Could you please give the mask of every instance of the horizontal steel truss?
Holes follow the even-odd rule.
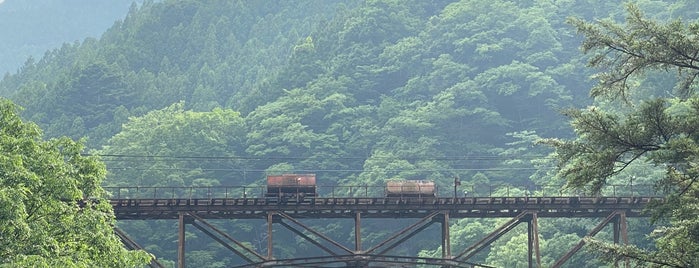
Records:
[[[353,218],[355,212],[361,212],[364,218],[424,218],[433,211],[449,211],[451,218],[512,218],[524,211],[536,211],[539,217],[606,217],[611,211],[624,210],[628,217],[640,216],[645,206],[651,202],[662,201],[661,197],[633,197],[484,197],[462,198],[417,198],[411,199],[389,198],[313,198],[299,201],[280,202],[276,199],[256,198],[194,199],[110,199],[117,220],[172,219],[177,219],[182,212],[193,212],[205,219],[265,219],[269,212],[280,211],[295,218]]]
[[[181,212],[179,218],[178,267],[184,268],[184,249],[185,239],[184,232],[185,224],[189,223],[221,244],[249,263],[238,267],[316,267],[321,264],[329,265],[336,264],[343,264],[347,267],[370,267],[377,264],[416,264],[439,267],[490,267],[469,262],[468,259],[472,257],[521,223],[527,222],[528,228],[528,259],[529,267],[541,267],[541,260],[539,246],[537,215],[537,211],[523,211],[482,239],[455,256],[451,256],[451,247],[449,239],[449,211],[434,211],[410,225],[396,232],[381,242],[368,249],[362,249],[361,238],[361,212],[356,212],[354,217],[355,227],[355,246],[353,250],[346,247],[282,211],[270,211],[267,215],[267,256],[258,253],[241,242],[236,240],[206,221],[205,219],[192,212]],[[441,223],[442,258],[430,258],[388,255],[389,251],[425,229],[435,223]],[[280,225],[324,251],[328,256],[286,259],[275,259],[273,255],[273,227],[275,223]],[[623,242],[627,244],[626,212],[622,210],[616,210],[609,213],[605,219],[589,232],[586,236],[594,236],[610,223],[614,223],[614,242],[618,244],[620,236]],[[574,254],[585,245],[582,239],[576,246],[558,260],[552,267],[560,267]],[[322,244],[321,240],[333,245],[330,247]],[[302,231],[310,233],[317,238],[309,236]]]

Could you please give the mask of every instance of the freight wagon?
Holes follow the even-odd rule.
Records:
[[[400,181],[389,181],[386,183],[385,196],[388,197],[436,197],[436,193],[437,193],[435,184],[433,181],[423,180],[402,180]]]
[[[316,197],[316,178],[315,174],[284,174],[282,175],[277,175],[267,176],[267,186],[266,197],[291,198],[303,199],[305,197]]]

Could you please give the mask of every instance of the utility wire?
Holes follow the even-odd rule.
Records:
[[[514,171],[537,170],[552,170],[556,167],[542,167],[540,168],[473,168],[451,169],[413,169],[391,170],[384,169],[379,171],[360,169],[315,169],[311,170],[307,169],[295,169],[296,172],[366,172],[370,173],[377,172],[401,172],[405,171],[412,172],[444,172],[467,171]],[[120,168],[114,168],[114,170],[123,170],[146,171],[186,171],[194,169],[192,168]],[[223,169],[207,168],[205,169],[198,169],[202,171],[226,171],[249,172],[266,172],[269,170],[255,169]]]
[[[267,156],[263,157],[257,156],[176,156],[154,155],[101,154],[84,154],[84,156],[96,156],[108,158],[102,161],[121,161],[116,159],[118,159],[155,160],[167,160],[171,159],[176,160],[300,160],[313,159],[313,157],[285,156]],[[323,159],[346,160],[382,159],[428,160],[450,161],[463,160],[486,160],[490,161],[503,160],[520,160],[543,159],[553,159],[550,157],[541,155],[521,156],[496,156],[480,155],[470,156],[450,156],[428,157],[378,157],[374,156],[362,157],[352,157],[348,156],[332,157],[323,157]]]

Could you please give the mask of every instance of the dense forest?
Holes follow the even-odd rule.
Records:
[[[462,189],[477,194],[481,185],[496,185],[486,191],[513,195],[540,194],[543,185],[562,187],[568,178],[557,173],[554,149],[536,142],[546,138],[568,139],[577,136],[568,111],[593,105],[620,114],[632,114],[634,106],[649,98],[672,97],[677,78],[659,68],[625,82],[639,89],[621,98],[598,98],[605,95],[594,90],[597,70],[586,65],[595,57],[579,50],[585,39],[571,20],[623,22],[629,13],[622,1],[577,0],[561,1],[384,0],[230,1],[145,1],[132,4],[125,18],[116,22],[99,37],[64,44],[36,60],[28,60],[16,73],[8,74],[0,81],[0,94],[22,107],[21,117],[40,125],[46,138],[67,136],[85,143],[90,155],[99,156],[108,170],[103,186],[173,186],[262,185],[266,174],[299,172],[316,174],[321,185],[359,185],[380,186],[393,179],[433,179],[447,196],[456,176],[462,181]],[[594,220],[544,219],[539,221],[544,268],[551,264],[597,224]],[[119,222],[126,232],[143,235],[136,240],[163,262],[173,264],[177,253],[173,221]],[[525,231],[508,233],[471,261],[499,267],[525,267],[527,235]],[[188,263],[189,267],[228,267],[242,261],[197,230],[188,230]],[[699,6],[692,0],[640,0],[633,4],[648,17],[663,22],[680,18],[680,23],[699,19]],[[461,219],[453,222],[452,249],[463,249],[502,224],[502,220]],[[604,183],[622,185],[650,185],[665,172],[665,167],[634,162]],[[253,222],[230,220],[216,223],[243,241],[258,241],[264,226]],[[397,254],[440,256],[439,242],[418,234],[416,242],[394,249]],[[648,249],[656,247],[647,235],[655,227],[646,219],[631,219],[629,243]],[[288,235],[285,245],[276,245],[275,255],[282,257],[317,255],[313,246]],[[317,221],[312,224],[335,235],[338,241],[352,242],[350,222]],[[605,265],[591,254],[577,254],[566,267],[599,267]],[[365,243],[372,244],[388,235],[379,222],[368,222]],[[650,194],[650,187],[629,187],[625,194]]]

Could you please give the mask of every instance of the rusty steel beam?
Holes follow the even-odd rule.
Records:
[[[120,239],[125,246],[131,250],[143,250],[143,248],[127,235],[127,234],[117,227],[114,227],[114,231],[115,233]],[[154,257],[149,264],[150,268],[164,268],[164,266]]]
[[[178,253],[177,264],[178,268],[185,268],[185,218],[184,220],[185,213],[180,211],[179,215],[178,228]]]
[[[273,218],[274,212],[268,212],[267,215],[267,234],[267,260],[272,260],[273,258]]]
[[[522,222],[523,218],[531,213],[527,211],[524,211],[504,224],[476,243],[467,248],[461,253],[454,257],[454,259],[462,259],[467,260],[500,237],[511,230],[515,227]]]
[[[530,221],[528,221],[528,237],[529,241],[528,248],[529,248],[528,252],[529,266],[530,268],[534,267],[532,258],[532,254],[535,254],[536,267],[541,268],[541,257],[539,243],[538,222],[537,217],[537,213],[532,213],[532,217]]]
[[[377,249],[382,246],[390,242],[400,236],[423,224],[428,220],[432,220],[433,217],[440,213],[439,211],[434,211],[428,215],[417,222],[401,230],[400,230],[393,235],[371,248],[366,251],[367,254],[370,254]]]
[[[490,268],[496,267],[452,259],[401,256],[366,254],[352,254],[350,255],[313,257],[278,260],[274,260],[251,264],[242,265],[233,267],[242,268],[275,267],[371,267],[413,267],[417,266],[432,267],[467,268],[481,267]],[[360,264],[360,266],[355,266],[351,264]],[[339,264],[344,266],[336,266]]]
[[[254,263],[254,261],[248,257],[246,256],[240,251],[231,246],[222,239],[217,236],[211,232],[195,222],[193,222],[192,225],[207,235],[211,238],[215,240],[228,249],[249,263]]]
[[[555,262],[552,268],[556,268],[560,267],[585,245],[585,242],[582,238],[576,246],[575,246]],[[588,233],[585,237],[590,237],[594,236],[599,232],[616,217],[622,212],[617,211],[613,211],[615,212],[610,213],[607,217]]]
[[[621,241],[624,245],[628,244],[627,227],[627,223],[624,211],[622,211],[613,221],[613,240],[615,244],[619,244],[620,237]],[[624,259],[624,267],[629,267],[630,263],[628,257]],[[618,260],[614,264],[615,267],[619,267]]]
[[[514,217],[523,211],[537,212],[539,217],[606,217],[611,211],[624,210],[627,217],[643,217],[642,212],[646,205],[654,200],[663,200],[657,197],[499,197],[473,198],[444,198],[395,200],[387,198],[315,198],[309,202],[270,202],[264,198],[193,199],[110,199],[117,220],[154,219],[178,219],[178,213],[196,211],[199,216],[208,219],[265,219],[269,211],[281,211],[295,218],[353,218],[355,212],[362,212],[362,218],[423,218],[433,211],[449,211],[451,218],[509,218]]]
[[[421,225],[410,232],[398,240],[394,242],[389,245],[383,250],[378,253],[379,255],[383,255],[392,249],[401,244],[418,233],[422,232],[423,230],[432,225],[432,224],[436,222],[433,220]]]
[[[125,246],[129,249],[132,250],[138,250],[143,249],[136,242],[126,235],[126,233],[121,230],[117,227],[114,227],[113,232],[117,235]]]
[[[619,220],[621,225],[620,228],[622,241],[626,246],[628,243],[627,221],[625,212],[621,211],[620,212]],[[624,267],[626,268],[630,267],[630,260],[627,256],[624,261]]]
[[[231,236],[217,228],[216,227],[194,213],[188,213],[189,216],[200,222],[223,237],[227,239],[235,244],[244,250],[248,253],[253,255],[261,260],[266,258],[255,251],[247,247],[247,246],[233,238]],[[199,229],[203,231],[211,237],[218,240],[222,245],[226,246],[228,245],[224,240],[223,242],[219,241],[215,235],[207,231],[205,231],[200,228]],[[247,257],[242,257],[247,260],[248,258],[249,262],[254,262]],[[231,248],[228,248],[235,252],[238,251]],[[192,222],[193,226],[196,222]]]
[[[441,222],[442,232],[441,243],[442,241],[442,258],[450,258],[451,256],[451,248],[449,227],[449,213],[450,212],[447,211],[443,212],[443,217]]]
[[[300,226],[306,230],[319,237],[334,245],[348,253],[354,253],[353,251],[332,239],[308,226],[307,226],[290,216],[282,212],[276,212],[277,214],[286,219]]]
[[[355,217],[354,221],[355,225],[354,229],[355,239],[355,253],[357,253],[361,252],[362,247],[361,246],[361,212],[357,211],[356,213],[355,211]]]
[[[179,220],[177,267],[185,267],[185,225],[197,221],[204,225],[194,226],[202,230],[206,222],[202,219],[267,219],[267,257],[258,256],[262,263],[271,265],[277,262],[273,256],[273,224],[275,220],[286,228],[318,246],[331,255],[356,257],[382,255],[438,221],[441,225],[442,260],[465,261],[522,222],[528,221],[528,257],[529,267],[541,267],[537,218],[542,217],[593,217],[608,218],[594,229],[601,229],[614,219],[614,241],[628,243],[626,217],[645,217],[640,213],[649,202],[663,198],[653,197],[479,197],[414,199],[380,198],[349,198],[314,198],[305,202],[271,202],[264,198],[176,199],[116,199],[110,200],[118,220],[161,219],[175,219]],[[513,219],[453,258],[450,246],[449,218],[505,218]],[[365,251],[362,246],[361,218],[414,218],[420,220]],[[354,219],[355,231],[354,251],[300,222],[299,219],[329,219],[333,218]],[[319,242],[318,237],[342,249],[339,251]],[[347,263],[365,264],[369,262],[356,258]],[[579,244],[566,255],[573,255],[583,244]],[[293,223],[307,231],[293,227],[287,223]],[[593,230],[590,235],[594,235],[600,230]]]
[[[289,230],[305,239],[324,251],[330,254],[331,255],[335,256],[339,255],[330,249],[326,247],[321,244],[316,240],[310,237],[292,226],[291,226],[283,221],[281,221],[277,222]]]

